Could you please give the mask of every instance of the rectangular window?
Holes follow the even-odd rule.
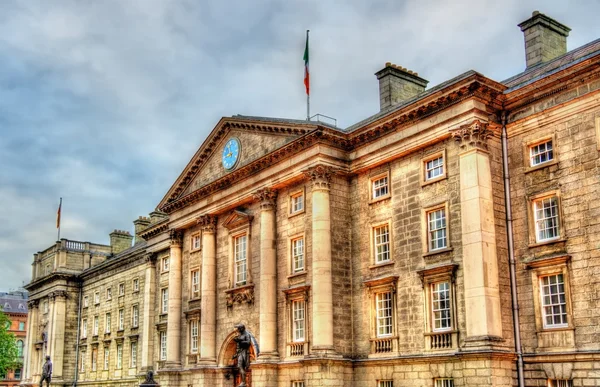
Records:
[[[201,245],[201,234],[198,233],[191,236],[191,246],[192,250],[196,250],[200,249]]]
[[[25,322],[19,322],[19,331],[24,331],[25,329]]]
[[[567,315],[567,310],[564,279],[562,273],[560,274],[545,276],[540,278],[540,291],[542,307],[543,321],[544,328],[559,328],[568,326]]]
[[[548,140],[548,141],[541,143],[535,145],[530,147],[530,166],[536,166],[553,160],[553,151],[552,140]]]
[[[44,301],[43,304],[43,313],[46,314],[48,313],[48,307],[49,309],[48,301]]]
[[[550,387],[573,387],[572,380],[562,379],[550,379],[548,385]]]
[[[168,288],[165,288],[161,289],[161,313],[164,314],[168,313]]]
[[[198,351],[198,320],[193,320],[191,321],[190,322],[190,352],[193,353],[197,353]]]
[[[293,214],[301,212],[304,210],[304,194],[303,192],[299,192],[292,195],[291,194],[290,200],[291,204],[290,209],[290,213]]]
[[[292,381],[292,387],[304,387],[304,382],[302,381]]]
[[[47,264],[45,268],[45,275],[49,275],[51,272],[51,265],[49,264]]]
[[[133,279],[132,283],[132,287],[134,292],[139,291],[139,280],[140,279],[137,278]]]
[[[192,293],[191,297],[194,298],[199,298],[200,296],[200,281],[199,270],[193,270],[191,273],[191,287]]]
[[[118,330],[124,330],[124,309],[119,309],[118,314],[119,319],[118,326]]]
[[[376,294],[376,311],[377,315],[376,326],[377,337],[383,337],[392,335],[392,292],[384,292]]]
[[[123,296],[125,293],[125,285],[124,283],[120,283],[118,286],[118,288],[119,296]]]
[[[235,282],[236,286],[246,285],[247,279],[247,235],[242,235],[234,238],[234,254],[235,276]]]
[[[304,237],[293,239],[291,245],[292,251],[293,273],[301,272],[305,270],[304,257]]]
[[[292,302],[293,331],[293,340],[296,342],[301,342],[305,341],[305,304],[304,300],[297,300]]]
[[[167,352],[167,347],[166,349],[167,343],[167,336],[165,331],[161,331],[160,334],[160,360],[166,360]]]
[[[105,333],[110,333],[111,331],[111,317],[110,313],[106,313],[105,318]]]
[[[14,374],[14,379],[18,380],[21,379],[21,370],[22,369],[19,368],[15,369]]]
[[[454,384],[453,379],[449,378],[438,378],[440,379],[435,379],[435,387],[454,387]]]
[[[162,261],[162,271],[165,272],[169,271],[169,257],[163,257],[161,263]]]
[[[123,349],[123,345],[121,344],[117,344],[117,360],[116,369],[122,369],[122,363]]]
[[[109,347],[105,347],[104,350],[104,364],[103,368],[104,370],[108,370],[109,368],[109,361],[110,351]]]
[[[533,201],[533,205],[536,240],[537,242],[551,240],[559,238],[559,227],[558,204],[558,200],[557,196],[552,196]]]
[[[378,387],[393,387],[393,381],[391,380],[379,380],[378,383]]]
[[[139,313],[139,309],[138,305],[133,305],[132,308],[132,326],[133,328],[137,328],[138,327]]]
[[[442,156],[425,161],[425,180],[431,180],[444,175],[444,160]]]
[[[380,177],[372,180],[371,184],[372,186],[372,199],[375,199],[384,197],[388,195],[389,193],[388,178],[387,174],[386,176]]]
[[[106,300],[111,300],[112,298],[112,291],[110,287],[106,289]]]
[[[88,307],[89,301],[88,296],[84,296],[83,299],[83,306],[84,308]]]
[[[98,352],[97,348],[93,348],[91,354],[92,371],[96,371],[97,369],[97,352]]]
[[[130,347],[130,368],[135,368],[137,365],[137,342],[131,342]]]
[[[85,372],[85,366],[86,360],[85,362],[86,354],[85,352],[82,352],[80,358],[80,372]]]
[[[87,318],[83,318],[81,324],[81,336],[82,338],[86,338],[87,336]]]
[[[445,208],[441,208],[427,213],[428,235],[428,242],[429,250],[432,251],[448,247],[447,246],[446,215]]]
[[[94,316],[93,334],[95,336],[99,335],[98,334],[99,328],[99,318],[98,316]]]
[[[375,263],[377,264],[386,262],[390,261],[390,244],[389,227],[387,224],[373,228],[374,253],[375,255]]]
[[[431,284],[431,294],[432,330],[435,332],[443,331],[451,329],[451,311],[450,288],[450,282],[440,282]]]
[[[100,294],[99,292],[95,292],[94,295],[94,302],[96,305],[100,303]]]

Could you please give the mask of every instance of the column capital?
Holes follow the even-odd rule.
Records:
[[[35,299],[37,300],[29,300],[27,304],[28,306],[28,310],[34,309],[39,307],[39,300]]]
[[[493,136],[492,126],[487,122],[483,122],[478,119],[476,119],[468,124],[463,125],[455,129],[451,130],[451,135],[462,150],[478,149],[488,151],[488,139]]]
[[[214,233],[216,232],[217,220],[218,220],[217,216],[206,214],[208,215],[203,215],[199,217],[196,219],[197,223],[197,224],[201,226],[203,232]]]
[[[307,178],[312,182],[312,189],[322,189],[329,190],[332,175],[334,175],[336,171],[334,168],[321,164],[319,164],[302,171]]]
[[[148,253],[144,255],[145,262],[152,264],[156,263],[157,257],[156,253]]]
[[[181,246],[182,244],[183,234],[181,230],[174,229],[170,229],[170,245],[173,246]]]
[[[271,210],[275,208],[276,201],[277,195],[277,190],[267,187],[268,188],[263,188],[259,190],[252,193],[254,200],[259,201],[261,210]]]
[[[56,301],[54,300],[60,298],[66,299],[68,296],[68,295],[67,291],[63,290],[57,290],[52,292],[48,295],[48,296],[51,302],[52,302]]]

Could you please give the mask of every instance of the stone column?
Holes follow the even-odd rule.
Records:
[[[24,354],[25,357],[23,375],[23,380],[29,381],[32,376],[32,368],[34,364],[33,358],[35,353],[35,343],[38,336],[38,324],[39,300],[30,300],[28,303],[28,310],[27,329],[25,353]]]
[[[146,263],[144,285],[144,297],[142,317],[138,322],[139,326],[149,327],[142,330],[141,346],[138,347],[138,351],[141,351],[141,371],[146,372],[153,369],[153,334],[155,330],[151,329],[154,325],[155,303],[156,254],[146,254]]]
[[[313,340],[312,349],[313,353],[333,353],[333,310],[332,277],[331,234],[330,200],[329,191],[332,168],[320,165],[303,172],[310,178],[312,185],[312,270],[313,275],[312,286],[312,334]]]
[[[277,276],[276,253],[276,226],[275,209],[277,192],[269,188],[265,188],[254,193],[254,198],[260,202],[260,277],[259,281],[260,293],[259,303],[260,309],[259,321],[260,356],[263,360],[278,358],[277,347]]]
[[[63,290],[58,290],[51,293],[49,296],[52,306],[52,316],[51,329],[48,330],[48,340],[49,352],[53,365],[53,379],[62,380],[64,375],[63,370],[64,357],[65,353],[64,349],[65,345],[65,331],[66,309],[66,302],[67,292]]]
[[[216,276],[216,233],[217,217],[209,215],[205,215],[198,218],[198,223],[202,228],[202,246],[201,309],[200,332],[200,355],[199,364],[216,364]]]
[[[486,123],[476,120],[455,130],[451,134],[461,148],[460,159],[460,182],[463,270],[465,279],[464,284],[466,308],[466,319],[467,341],[494,340],[501,338],[502,332],[498,277],[498,272],[491,169],[487,141],[493,134]]]
[[[180,351],[181,341],[182,298],[182,233],[178,230],[171,230],[171,239],[169,265],[168,284],[168,305],[167,328],[167,358],[165,364],[166,368],[176,368],[181,367]]]

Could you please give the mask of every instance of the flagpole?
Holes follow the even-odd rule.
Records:
[[[57,215],[57,227],[58,231],[57,240],[60,241],[60,225],[62,205],[62,196],[60,199],[59,207]]]
[[[310,89],[307,89],[307,121],[310,121]],[[306,33],[306,48],[307,54],[308,56],[309,44],[309,30],[307,30]],[[308,66],[308,72],[310,75],[310,67],[309,60],[308,60],[306,65]]]

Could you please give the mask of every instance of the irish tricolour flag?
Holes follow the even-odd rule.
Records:
[[[306,44],[304,54],[305,69],[304,76],[304,82],[306,89],[306,94],[310,96],[310,84],[309,63],[309,31],[307,30],[306,40]]]

